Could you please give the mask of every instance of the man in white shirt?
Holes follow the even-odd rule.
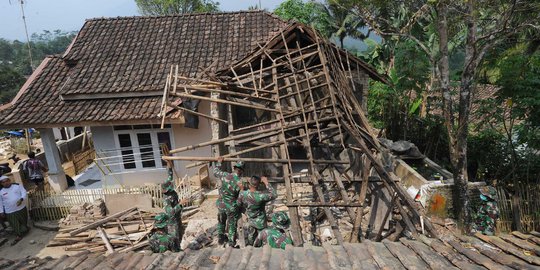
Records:
[[[0,190],[0,216],[6,217],[8,221],[13,229],[16,236],[15,240],[10,244],[13,245],[22,239],[22,236],[28,232],[29,228],[27,224],[28,220],[28,214],[26,206],[27,193],[23,186],[16,183],[11,183],[10,177],[4,176],[0,176],[0,184],[2,188]]]

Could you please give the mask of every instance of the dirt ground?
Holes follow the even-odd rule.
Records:
[[[8,239],[9,240],[0,247],[0,257],[4,258],[17,259],[33,256],[41,257],[41,258],[49,256],[56,258],[68,253],[64,252],[63,247],[46,247],[47,243],[54,238],[57,233],[56,231],[50,231],[42,230],[38,228],[32,227],[30,231],[23,239],[13,246],[10,245],[11,241],[15,238],[10,231],[0,231],[0,236]]]

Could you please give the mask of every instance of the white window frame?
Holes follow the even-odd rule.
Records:
[[[158,141],[158,133],[166,132],[169,133],[171,147],[175,146],[173,133],[172,128],[156,129],[153,128],[149,129],[136,129],[131,126],[131,129],[119,130],[115,130],[113,126],[113,132],[115,144],[117,151],[117,155],[121,157],[119,163],[121,171],[137,171],[142,170],[161,169],[166,167],[163,166],[160,154],[160,147]],[[143,167],[141,154],[140,151],[140,146],[136,135],[142,133],[149,133],[152,143],[152,149],[154,156],[155,167]],[[122,134],[129,134],[132,145],[131,145],[134,157],[135,163],[135,168],[129,169],[124,168],[124,166],[120,144],[118,135]]]

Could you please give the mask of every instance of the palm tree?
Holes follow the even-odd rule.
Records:
[[[366,25],[363,19],[357,16],[349,9],[342,4],[341,4],[339,0],[327,0],[325,4],[320,3],[321,10],[327,14],[327,18],[331,21],[328,22],[330,29],[329,29],[333,36],[337,37],[340,43],[340,47],[344,49],[344,39],[347,37],[363,40],[363,39],[367,38],[368,34],[364,34],[360,29],[366,26]]]

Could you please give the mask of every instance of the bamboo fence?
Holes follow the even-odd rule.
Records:
[[[67,190],[59,194],[52,191],[36,191],[28,193],[30,214],[34,221],[47,220],[57,220],[65,217],[69,214],[69,210],[74,206],[80,205],[86,203],[91,203],[98,198],[105,199],[105,195],[118,194],[150,194],[152,198],[153,207],[163,208],[161,186],[157,185],[152,185],[150,186],[115,188]]]
[[[514,195],[517,199],[517,205],[518,209],[514,209],[514,205],[512,202],[512,195],[505,187],[497,187],[498,197],[499,217],[497,223],[497,228],[499,232],[512,232],[516,227],[513,221],[514,219],[514,212],[518,211],[519,215],[521,232],[540,231],[540,199],[540,186],[535,183],[518,183],[514,189]]]

